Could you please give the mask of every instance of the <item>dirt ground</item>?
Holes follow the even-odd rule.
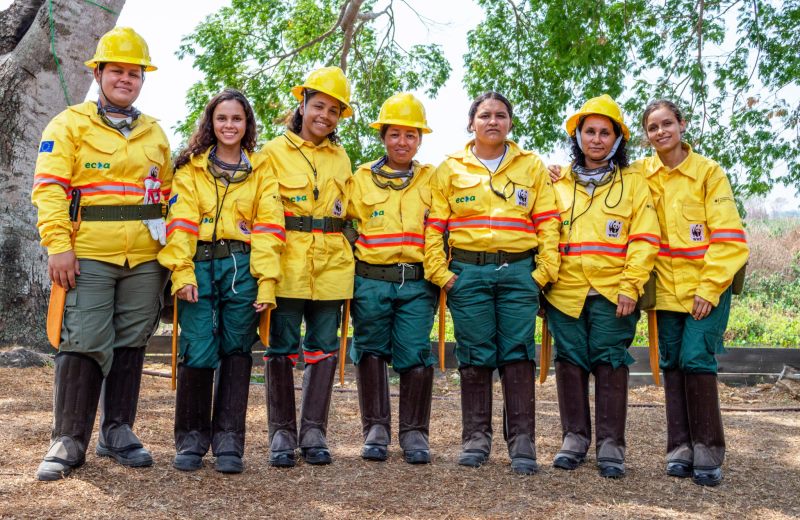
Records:
[[[616,481],[598,477],[592,454],[586,464],[573,473],[555,469],[550,465],[560,444],[560,430],[553,378],[537,388],[537,449],[541,471],[533,477],[513,476],[502,438],[499,383],[495,385],[495,442],[490,462],[476,471],[456,465],[460,439],[460,412],[456,371],[437,376],[431,433],[433,465],[407,466],[397,445],[392,446],[388,463],[366,462],[359,457],[361,441],[357,397],[352,376],[334,394],[328,435],[335,463],[324,468],[298,464],[291,470],[269,468],[263,385],[251,386],[244,474],[227,476],[216,473],[209,454],[202,470],[186,474],[171,468],[174,395],[166,378],[144,376],[136,430],[157,461],[151,468],[127,469],[94,454],[95,432],[86,464],[66,480],[48,484],[34,479],[35,470],[49,444],[53,368],[0,369],[0,518],[76,518],[99,517],[196,518],[542,518],[741,518],[782,519],[800,516],[800,403],[770,385],[751,388],[721,388],[728,448],[723,485],[704,489],[686,480],[667,477],[664,472],[665,423],[661,388],[647,387],[631,389],[627,436],[627,477]],[[795,408],[791,411],[743,412],[741,409]],[[393,415],[396,426],[397,400],[392,397]],[[164,365],[146,367],[166,372]]]

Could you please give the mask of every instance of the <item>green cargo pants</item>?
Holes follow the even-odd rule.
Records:
[[[250,253],[242,253],[214,260],[214,284],[217,289],[214,307],[211,298],[212,285],[210,260],[195,262],[195,274],[198,284],[198,303],[178,300],[178,315],[181,328],[180,339],[180,357],[183,364],[192,368],[217,368],[221,357],[237,353],[250,353],[253,345],[257,340],[257,326],[259,317],[253,306],[257,296],[257,282],[250,272]]]
[[[577,319],[560,311],[549,302],[546,306],[549,329],[554,339],[556,362],[564,361],[577,366],[588,372],[592,372],[598,365],[610,365],[615,369],[621,366],[632,364],[634,360],[627,350],[634,338],[640,313],[637,309],[628,316],[616,318],[616,305],[601,295],[594,295],[586,298],[581,314]]]
[[[113,349],[118,348],[140,348],[145,347],[157,324],[163,296],[163,289],[167,279],[167,271],[156,261],[145,262],[132,268],[89,259],[79,259],[80,275],[76,277],[76,287],[67,292],[59,348],[60,352],[71,352],[83,354],[95,360],[105,376],[109,373],[113,359]]]
[[[699,373],[716,374],[718,367],[715,354],[724,353],[723,336],[726,329],[730,311],[731,299],[731,287],[720,295],[719,304],[703,320],[696,320],[688,313],[668,311],[657,311],[660,360],[659,366],[663,370],[680,370],[686,373]]]
[[[354,297],[351,305],[354,333],[352,347],[350,354],[354,364],[358,365],[362,357],[367,354],[382,358],[392,365],[397,372],[402,373],[417,367],[427,367],[433,365],[435,360],[431,352],[430,334],[433,324],[438,297],[438,291],[434,285],[424,280],[415,280],[398,283],[372,279],[356,276],[354,284]]]
[[[459,276],[447,295],[447,304],[453,320],[457,344],[456,356],[460,364],[492,368],[497,368],[516,361],[533,361],[535,357],[535,321],[539,306],[538,301],[539,289],[532,277],[533,259],[529,258],[501,266],[490,264],[482,266],[455,261],[451,262],[450,269]]]
[[[272,311],[269,336],[271,346],[266,350],[265,357],[288,356],[295,364],[298,358],[301,340],[301,324],[305,319],[306,328],[302,343],[305,364],[313,364],[337,354],[339,346],[337,333],[339,325],[343,300],[314,300],[276,297],[277,307]]]

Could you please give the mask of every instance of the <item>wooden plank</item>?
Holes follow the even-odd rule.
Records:
[[[739,347],[728,349],[727,353],[718,356],[719,374],[748,374],[736,380],[756,381],[760,377],[765,377],[779,374],[785,365],[791,365],[800,367],[800,349],[778,348],[748,348]],[[151,359],[164,358],[168,364],[171,350],[171,336],[153,336],[149,342],[147,352]],[[631,374],[650,374],[649,355],[647,347],[632,347],[628,349],[635,361],[630,367]],[[459,366],[454,354],[455,342],[447,342],[445,350],[445,368],[455,369]],[[259,340],[253,347],[253,358],[257,365],[263,364],[264,346]],[[431,342],[432,350],[438,367],[437,343]],[[348,338],[348,352],[352,341],[352,338]],[[541,347],[537,346],[537,361]],[[349,354],[345,362],[351,363]]]

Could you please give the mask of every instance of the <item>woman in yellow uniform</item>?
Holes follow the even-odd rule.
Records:
[[[534,357],[535,351],[534,334],[540,289],[557,279],[559,260],[557,248],[560,222],[551,183],[541,160],[535,153],[523,150],[507,138],[512,126],[513,111],[508,99],[495,92],[488,92],[475,99],[470,107],[468,128],[476,137],[461,151],[449,155],[436,170],[432,184],[432,205],[426,228],[424,265],[426,278],[447,291],[447,303],[453,319],[457,344],[456,354],[460,364],[462,417],[462,449],[458,464],[477,468],[489,459],[492,437],[492,373],[499,368],[505,400],[505,432],[513,472],[530,475],[538,470],[535,449]],[[446,230],[450,232],[447,247],[442,242]]]
[[[357,368],[357,378],[364,439],[362,458],[382,461],[387,459],[391,425],[387,362],[400,374],[399,439],[406,462],[413,464],[430,463],[430,454],[428,442],[434,359],[431,353],[430,336],[439,291],[424,278],[423,265],[424,227],[431,203],[430,183],[434,167],[414,161],[424,133],[430,133],[422,103],[409,93],[400,93],[389,98],[382,105],[378,120],[370,125],[379,131],[386,153],[380,160],[361,165],[350,180],[348,217],[355,220],[359,234],[355,243],[356,273],[352,310],[354,334],[351,355]]]
[[[601,477],[618,478],[624,475],[625,439],[628,381],[628,366],[633,360],[627,350],[634,338],[639,314],[636,305],[652,269],[659,245],[659,226],[646,181],[639,172],[629,167],[626,147],[630,134],[618,105],[609,95],[603,95],[589,100],[566,121],[566,129],[571,141],[573,161],[553,184],[562,221],[560,246],[561,263],[557,282],[546,291],[548,323],[556,345],[555,367],[563,443],[552,464],[558,468],[574,471],[585,459],[591,440],[588,377],[593,372],[595,381],[595,427],[597,463]]]
[[[252,364],[251,349],[257,338],[258,313],[275,306],[275,287],[279,277],[279,258],[285,243],[282,209],[276,182],[267,156],[252,157],[257,135],[255,116],[247,99],[237,90],[225,89],[210,100],[187,147],[178,156],[167,227],[168,243],[158,256],[160,263],[172,271],[172,291],[179,298],[180,347],[174,433],[176,450],[173,467],[185,471],[199,470],[210,445],[216,458],[215,470],[225,473],[242,473],[246,415]]]
[[[168,140],[156,120],[139,112],[133,105],[141,90],[146,72],[155,70],[146,42],[131,28],[117,27],[101,37],[94,57],[85,64],[92,69],[100,91],[98,100],[71,106],[54,118],[44,130],[36,166],[32,199],[38,211],[38,229],[48,253],[48,269],[52,283],[67,289],[59,352],[55,358],[54,413],[51,445],[36,474],[39,480],[60,480],[83,463],[100,398],[101,416],[97,455],[110,457],[125,466],[150,466],[154,461],[132,430],[136,413],[146,343],[155,328],[167,273],[155,259],[165,240],[162,202],[168,197],[172,175]],[[72,246],[70,214],[80,218],[80,227]]]
[[[655,265],[656,277],[656,303],[659,334],[660,367],[663,371],[668,429],[667,450],[667,474],[678,477],[691,477],[698,485],[713,486],[721,482],[725,443],[718,398],[716,353],[724,352],[723,337],[729,316],[732,279],[747,261],[749,249],[728,178],[716,162],[694,152],[681,138],[687,124],[678,107],[670,101],[660,100],[647,105],[641,121],[648,140],[657,153],[643,161],[643,171],[648,181],[661,226],[661,246]]]
[[[354,269],[352,249],[342,232],[346,207],[346,185],[352,173],[350,160],[339,142],[336,130],[339,120],[351,116],[349,83],[339,67],[326,67],[311,72],[304,83],[293,88],[291,92],[300,103],[291,118],[286,132],[267,143],[261,152],[271,156],[284,208],[286,231],[286,249],[281,260],[282,277],[276,289],[277,307],[272,314],[265,369],[271,466],[294,467],[298,436],[295,412],[293,368],[297,361],[301,342],[301,323],[305,321],[306,326],[302,344],[305,365],[298,446],[304,459],[309,464],[328,464],[332,461],[326,438],[329,407],[338,355],[337,329],[343,301],[352,297]]]

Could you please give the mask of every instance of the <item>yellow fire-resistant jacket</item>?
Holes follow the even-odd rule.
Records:
[[[260,152],[270,156],[279,185],[285,216],[311,216],[315,218],[331,217],[344,218],[347,205],[346,188],[348,180],[352,175],[351,163],[344,149],[326,139],[318,146],[288,131],[267,143]],[[347,299],[352,297],[354,274],[354,261],[351,247],[341,232],[330,233],[295,231],[288,231],[285,251],[281,259],[282,277],[275,291],[278,297],[321,300]],[[314,187],[318,189],[318,201],[314,199]]]
[[[557,279],[559,266],[558,243],[560,220],[550,179],[543,163],[536,153],[523,150],[511,141],[506,141],[509,148],[503,161],[491,177],[492,186],[506,195],[505,201],[490,189],[490,173],[471,151],[473,144],[471,140],[463,150],[447,156],[444,162],[436,169],[432,183],[432,208],[426,225],[424,266],[426,278],[442,287],[455,275],[449,270],[443,242],[443,233],[449,229],[449,246],[472,251],[497,252],[521,252],[539,248],[533,277],[540,287]]]
[[[687,145],[683,145],[690,151],[688,157],[674,169],[669,170],[656,155],[642,160],[642,170],[648,181],[661,228],[661,246],[655,265],[657,283],[656,304],[658,309],[691,313],[695,294],[716,306],[722,293],[729,287],[736,272],[746,263],[749,253],[746,237],[727,176],[717,163],[692,151]]]
[[[286,238],[282,208],[276,182],[268,156],[260,155],[251,159],[253,170],[246,180],[228,185],[214,178],[208,170],[208,151],[195,157],[176,171],[167,227],[168,243],[158,255],[159,263],[172,271],[172,293],[187,285],[197,286],[193,259],[196,252],[198,240],[210,242],[213,236],[215,216],[219,212],[216,228],[217,240],[236,240],[251,243],[250,270],[258,283],[257,303],[275,304],[275,287],[280,277],[280,256],[284,248]],[[221,212],[218,208],[217,199],[222,203]]]
[[[161,182],[161,199],[164,205],[169,197],[172,174],[169,145],[166,136],[154,118],[142,114],[128,138],[104,123],[97,114],[96,102],[86,102],[68,108],[52,119],[43,132],[36,164],[32,200],[38,211],[38,229],[42,238],[41,243],[51,255],[71,251],[70,236],[72,229],[68,211],[72,188],[81,189],[81,206],[106,205],[138,205],[143,203],[145,192],[144,180],[154,172]],[[127,262],[130,267],[155,259],[162,245],[152,238],[145,224],[139,220],[107,222],[97,221],[82,222],[75,243],[76,257],[123,265]]]
[[[356,221],[359,233],[355,254],[358,259],[371,264],[417,263],[423,262],[423,249],[425,242],[425,222],[431,207],[431,197],[430,184],[434,170],[433,166],[425,164],[415,164],[413,176],[408,186],[401,190],[380,187],[372,180],[371,162],[360,166],[349,181],[349,201],[347,217]]]
[[[575,183],[571,167],[565,167],[559,180],[553,184],[562,222],[559,249],[561,259],[558,280],[545,295],[548,301],[562,312],[575,318],[580,316],[589,289],[593,288],[612,303],[618,303],[619,293],[637,301],[653,267],[659,248],[660,235],[657,216],[646,181],[639,171],[630,167],[616,173],[614,179],[609,183],[595,188],[593,198],[584,187]]]

